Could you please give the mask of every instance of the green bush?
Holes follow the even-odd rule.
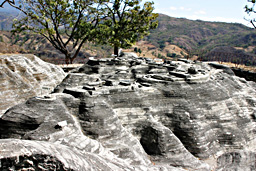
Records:
[[[169,53],[168,51],[167,56],[168,57],[172,57],[174,58],[178,55],[175,53]]]
[[[141,55],[142,51],[139,47],[138,52],[139,53],[140,53]]]
[[[134,52],[138,53],[136,52],[138,52],[138,48],[136,46],[134,49]]]

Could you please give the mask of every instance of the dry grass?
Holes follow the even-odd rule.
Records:
[[[167,53],[174,53],[183,57],[182,53],[183,54],[186,55],[186,51],[183,49],[182,49],[175,45],[172,45],[166,42],[165,44],[165,48],[161,50],[153,45],[146,41],[138,41],[133,47],[129,49],[123,49],[124,52],[134,52],[134,48],[137,47],[137,48],[142,50],[142,52],[141,54],[137,53],[137,55],[141,57],[154,58],[152,59],[157,58],[155,57],[159,55],[157,54],[161,54],[161,55],[166,57],[167,55]]]

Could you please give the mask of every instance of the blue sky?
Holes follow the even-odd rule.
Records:
[[[154,3],[155,11],[153,12],[166,14],[173,17],[181,17],[195,20],[198,19],[206,21],[219,21],[237,23],[242,23],[248,26],[251,26],[249,22],[244,19],[244,17],[249,17],[244,11],[244,6],[249,3],[247,3],[247,0],[152,0],[155,4]]]

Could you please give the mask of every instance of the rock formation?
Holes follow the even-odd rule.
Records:
[[[53,93],[42,97],[35,97],[11,108],[0,118],[0,149],[4,149],[0,154],[0,169],[24,168],[52,170],[56,169],[63,170],[200,170],[255,170],[256,106],[256,84],[235,76],[230,68],[214,63],[204,63],[185,60],[175,61],[168,61],[163,64],[156,64],[153,60],[136,57],[132,54],[126,54],[122,57],[113,59],[90,59],[85,65],[68,74],[61,84],[56,87]]]
[[[10,55],[0,55],[0,83],[1,87],[0,110],[0,117],[8,108],[25,101],[32,97],[36,96],[40,96],[45,94],[49,94],[63,79],[65,76],[65,74],[61,68],[51,64],[45,62],[41,60],[37,57],[33,55],[17,55],[14,54]]]
[[[249,71],[238,68],[234,68],[236,67],[232,68],[233,72],[238,76],[244,78],[249,81],[253,81],[256,82],[256,72]]]

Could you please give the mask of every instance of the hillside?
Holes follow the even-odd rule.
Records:
[[[12,21],[18,14],[17,12],[13,11],[0,9],[0,30],[11,30],[12,26]]]
[[[136,53],[140,56],[154,58],[166,58],[193,57],[193,59],[208,60],[221,60],[225,62],[241,63],[247,65],[255,65],[256,57],[256,31],[241,24],[233,23],[209,22],[198,20],[194,21],[183,18],[175,18],[160,14],[158,18],[159,22],[159,28],[150,31],[151,34],[126,51],[134,51],[134,48],[140,49],[142,53]],[[27,53],[27,52],[36,54],[38,56],[43,58],[48,61],[55,63],[63,63],[63,55],[53,48],[51,46],[48,42],[37,35],[30,36],[32,34],[22,35],[18,35],[12,38],[9,31],[0,31],[0,42],[2,47],[8,47],[0,49],[0,53],[11,53],[16,52]],[[112,48],[104,45],[86,44],[75,62],[83,62],[85,58],[92,56],[103,57],[110,56],[112,52]],[[9,30],[11,26],[11,16],[6,14],[7,12],[0,11],[0,25],[2,30]],[[240,51],[238,56],[235,52]],[[230,50],[230,48],[234,48],[237,50]],[[11,46],[12,43],[15,46]],[[226,53],[227,50],[230,53]]]
[[[183,18],[176,18],[170,17],[166,15],[160,14],[158,18],[159,23],[159,27],[151,32],[150,36],[147,37],[147,40],[156,46],[163,47],[165,42],[167,42],[178,45],[183,48],[190,50],[190,49],[203,48],[210,48],[218,46],[223,45],[247,47],[251,45],[256,45],[256,41],[255,40],[256,36],[256,32],[252,29],[241,24],[234,23],[234,24],[230,23],[214,22],[208,22],[199,20],[193,21],[195,20],[190,20]]]
[[[212,22],[208,22],[199,20],[190,20],[183,18],[176,18],[170,17],[166,15],[160,14],[158,18],[159,22],[159,26],[156,30],[151,30],[151,34],[144,39],[156,47],[160,49],[165,49],[167,43],[175,45],[186,50],[190,57],[194,55],[198,56],[202,60],[222,60],[222,61],[238,63],[240,62],[247,65],[255,65],[256,57],[255,59],[256,49],[256,31],[252,29],[241,24],[235,23]],[[218,55],[212,55],[216,53],[216,49],[218,49]],[[238,59],[240,58],[246,58],[244,59]],[[237,51],[239,54],[237,55]]]

